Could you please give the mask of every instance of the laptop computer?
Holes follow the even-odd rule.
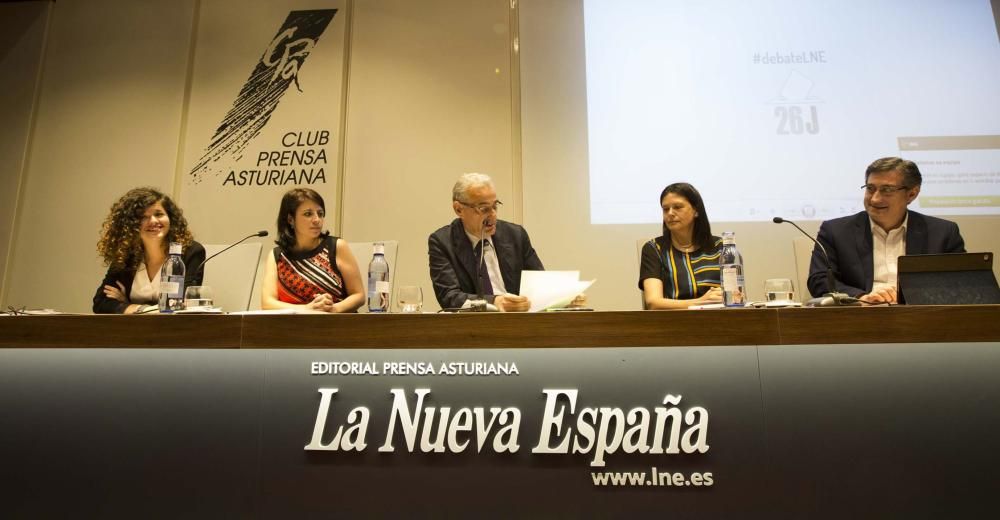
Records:
[[[916,305],[985,304],[1000,304],[1000,288],[993,270],[993,253],[958,253],[902,256],[898,258],[897,271],[897,300],[901,303]]]

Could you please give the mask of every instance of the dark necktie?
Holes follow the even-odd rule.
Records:
[[[486,263],[482,257],[484,241],[488,244],[490,242],[485,240],[477,243],[474,250],[476,261],[476,267],[482,289],[484,295],[493,295],[493,289]]]

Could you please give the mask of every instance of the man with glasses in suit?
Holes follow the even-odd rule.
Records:
[[[544,270],[543,266],[531,244],[527,233],[521,226],[498,219],[498,211],[502,204],[497,198],[495,187],[489,176],[478,173],[468,173],[461,176],[455,184],[452,193],[452,207],[457,219],[430,235],[428,244],[430,272],[437,300],[443,309],[468,307],[467,301],[476,300],[481,288],[484,299],[501,311],[527,311],[530,307],[529,299],[518,295],[522,270]]]
[[[875,160],[866,170],[864,193],[864,212],[823,222],[820,227],[817,238],[829,255],[837,281],[837,290],[870,303],[895,303],[897,299],[896,277],[898,257],[904,255],[965,252],[964,244],[957,223],[910,211],[906,207],[919,195],[922,177],[916,163],[895,156]],[[826,265],[819,248],[814,248],[808,281],[809,289],[814,296],[827,292]]]

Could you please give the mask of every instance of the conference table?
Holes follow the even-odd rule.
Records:
[[[441,516],[512,517],[661,515],[820,516],[974,515],[990,508],[1000,489],[998,435],[1000,420],[1000,305],[533,313],[296,315],[0,316],[0,455],[9,481],[0,487],[5,511],[15,515],[156,516]]]

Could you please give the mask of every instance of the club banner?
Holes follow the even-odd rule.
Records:
[[[340,151],[345,30],[342,1],[280,1],[252,5],[226,0],[201,3],[198,24],[181,183],[180,199],[200,239],[224,242],[248,228],[269,228],[273,223],[281,194],[292,187],[312,187],[325,197],[328,213],[335,211]]]

